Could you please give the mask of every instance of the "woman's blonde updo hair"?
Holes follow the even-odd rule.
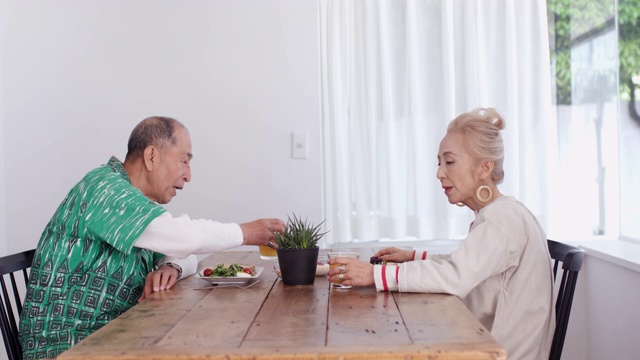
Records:
[[[503,141],[499,131],[505,128],[504,120],[501,114],[493,108],[478,108],[460,115],[450,122],[447,129],[447,133],[459,133],[463,135],[466,141],[466,147],[472,157],[479,163],[486,161],[494,161],[494,167],[491,174],[491,178],[495,184],[501,183],[504,178],[503,161],[504,163],[504,150]]]

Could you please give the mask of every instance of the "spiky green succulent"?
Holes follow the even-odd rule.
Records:
[[[308,222],[307,219],[303,220],[297,217],[294,212],[293,218],[288,216],[288,219],[283,233],[275,232],[274,234],[276,242],[281,249],[309,249],[317,247],[318,241],[328,232],[321,232],[322,225],[324,221],[317,225]]]

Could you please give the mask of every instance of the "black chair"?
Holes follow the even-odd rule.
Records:
[[[17,283],[14,274],[22,271],[24,278],[24,284],[28,283],[28,274],[27,269],[31,267],[35,250],[30,250],[24,252],[7,256],[0,258],[0,283],[2,290],[2,295],[0,303],[0,321],[1,329],[5,346],[9,360],[22,360],[22,350],[18,340],[18,327],[14,313],[14,305],[16,310],[15,314],[19,315],[22,310],[22,302],[20,298]],[[13,296],[13,303],[5,281],[5,275],[9,275]]]
[[[551,240],[548,240],[548,246],[551,257],[554,261],[553,273],[555,282],[559,263],[562,262],[562,278],[556,301],[556,325],[549,360],[560,360],[566,333],[573,299],[579,271],[581,270],[585,254],[584,250],[578,247],[569,245]]]

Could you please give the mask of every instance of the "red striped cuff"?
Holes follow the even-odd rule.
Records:
[[[422,260],[426,260],[427,258],[427,251],[421,251],[419,254],[415,249],[413,252],[413,260],[418,260],[416,259]]]
[[[382,281],[383,291],[388,291],[388,285],[386,277],[386,265],[382,265],[382,274],[381,272]]]
[[[379,291],[399,291],[398,283],[399,285],[399,266],[395,264],[393,265],[374,265],[374,278],[376,289]]]

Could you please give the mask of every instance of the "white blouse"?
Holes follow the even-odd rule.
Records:
[[[457,250],[448,255],[413,254],[416,260],[392,266],[375,265],[374,274],[377,289],[383,291],[446,293],[458,296],[478,319],[507,350],[509,359],[548,359],[555,325],[554,292],[551,261],[548,250],[546,235],[533,214],[521,203],[512,197],[502,196],[480,210],[470,228],[470,232]]]

